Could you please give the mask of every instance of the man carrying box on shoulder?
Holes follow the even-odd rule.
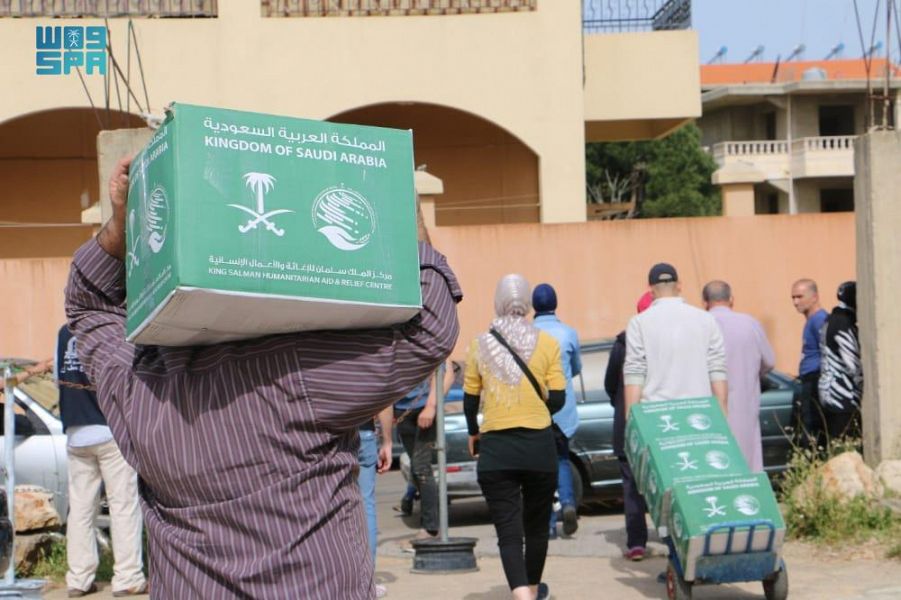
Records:
[[[648,276],[649,287],[654,299],[650,308],[632,317],[628,325],[626,335],[626,356],[624,365],[625,411],[627,419],[632,405],[639,402],[716,396],[724,414],[727,414],[727,374],[724,342],[720,328],[712,315],[688,304],[680,297],[681,288],[675,268],[666,262],[652,266]]]
[[[70,326],[79,340],[79,354],[123,457],[139,473],[141,502],[150,539],[151,595],[160,598],[318,598],[367,599],[376,596],[360,492],[355,484],[359,439],[356,429],[428,376],[453,349],[459,331],[455,305],[463,296],[445,257],[431,247],[421,218],[419,253],[422,308],[414,318],[395,326],[361,330],[300,332],[204,346],[170,347],[126,343],[125,237],[129,158],[118,163],[109,182],[113,216],[96,237],[76,251],[66,292],[66,311]]]

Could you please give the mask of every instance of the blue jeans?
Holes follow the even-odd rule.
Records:
[[[572,473],[569,461],[569,440],[555,425],[554,430],[558,461],[557,492],[561,506],[564,508],[568,506],[575,507],[575,498],[574,494]],[[557,512],[552,510],[550,520],[550,529],[555,529],[557,520]]]
[[[377,541],[376,503],[375,492],[376,470],[378,458],[378,445],[375,432],[367,430],[359,431],[360,439],[360,447],[358,453],[360,468],[358,476],[358,483],[361,493],[365,510],[367,523],[369,547],[373,562],[375,564]]]

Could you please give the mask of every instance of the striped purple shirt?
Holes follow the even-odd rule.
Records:
[[[123,262],[108,255],[93,239],[76,251],[66,292],[66,310],[87,374],[97,386],[98,399],[124,457],[138,471],[144,515],[150,538],[151,593],[154,598],[322,598],[361,599],[374,597],[373,568],[366,539],[366,526],[356,479],[358,437],[355,428],[418,384],[452,351],[458,335],[456,304],[463,295],[444,257],[430,246],[420,244],[423,308],[417,317],[404,324],[384,329],[295,333],[201,347],[136,346],[125,341],[125,271]]]

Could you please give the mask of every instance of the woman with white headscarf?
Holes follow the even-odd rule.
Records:
[[[499,280],[495,296],[495,318],[489,331],[477,337],[470,346],[464,380],[464,407],[469,433],[470,452],[478,458],[478,480],[488,504],[498,538],[498,544],[506,578],[516,600],[540,600],[549,596],[548,586],[541,581],[548,545],[548,525],[557,479],[556,445],[551,425],[551,414],[563,407],[565,400],[565,381],[558,342],[550,335],[532,326],[525,318],[531,308],[529,283],[520,275],[510,274]],[[477,423],[481,395],[483,423]]]

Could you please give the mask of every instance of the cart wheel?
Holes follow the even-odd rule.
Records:
[[[778,571],[764,579],[762,583],[766,600],[786,600],[788,595],[788,577],[786,568],[784,562],[782,562]]]
[[[669,600],[691,600],[692,596],[692,590],[691,583],[685,581],[682,577],[678,575],[673,565],[670,562],[667,567],[666,578],[666,586],[667,596]]]

